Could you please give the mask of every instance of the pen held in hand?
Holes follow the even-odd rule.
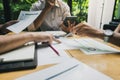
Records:
[[[51,45],[49,45],[52,50],[59,56],[60,56],[59,52]]]

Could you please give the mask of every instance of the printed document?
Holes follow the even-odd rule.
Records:
[[[100,42],[91,38],[83,38],[79,39],[73,39],[77,42],[75,43],[78,43],[80,50],[84,52],[86,54],[101,54],[114,53],[119,53],[120,51],[120,50],[117,49],[110,46],[105,43]]]
[[[19,33],[29,26],[31,24],[32,24],[35,19],[39,16],[40,12],[41,11],[21,11],[19,16],[18,19],[19,22],[12,25],[6,28],[9,30],[15,33]]]
[[[57,50],[61,49],[65,49],[63,50],[68,49],[79,49],[84,53],[89,55],[94,54],[104,54],[115,53],[119,53],[120,51],[120,50],[110,46],[103,42],[100,42],[94,39],[90,38],[78,38],[80,39],[76,38],[71,38],[73,39],[67,38],[62,38],[58,39],[63,43],[57,45],[53,45]]]
[[[94,69],[79,61],[73,58],[68,60],[67,60],[62,63],[59,64],[48,68],[37,72],[33,73],[27,75],[16,79],[17,80],[113,80],[112,78]]]

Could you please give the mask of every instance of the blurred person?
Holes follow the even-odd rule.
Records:
[[[30,10],[31,11],[41,11],[40,15],[38,17],[34,22],[34,25],[29,27],[28,26],[28,31],[34,31],[38,30],[39,32],[39,30],[44,31],[53,31],[62,30],[66,32],[69,32],[71,28],[76,24],[74,23],[70,23],[68,20],[68,24],[70,25],[66,26],[63,24],[64,19],[68,16],[71,16],[70,12],[70,8],[69,7],[66,3],[61,0],[39,0],[33,4]]]

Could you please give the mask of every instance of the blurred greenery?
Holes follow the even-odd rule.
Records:
[[[115,8],[114,17],[113,18],[117,20],[118,19],[120,19],[120,0],[116,0],[116,4]]]
[[[88,1],[90,0],[71,0],[72,2],[72,13],[71,11],[72,15],[74,15],[78,16],[78,22],[85,21],[87,20],[88,6]],[[11,14],[11,19],[17,19],[18,16],[21,10],[29,10],[33,2],[34,4],[35,1],[39,1],[37,0],[10,0],[10,4],[11,10],[12,11]],[[4,18],[4,13],[3,9],[2,0],[0,0],[0,16],[1,14],[0,19],[0,23],[3,23],[5,21]],[[62,0],[65,1],[67,3],[68,0]]]

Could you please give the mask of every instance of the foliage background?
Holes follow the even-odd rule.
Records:
[[[88,6],[88,1],[90,0],[71,0],[72,2],[72,10],[71,14],[74,15],[78,16],[78,21],[77,19],[78,22],[85,21],[87,20]],[[11,10],[12,11],[11,14],[11,18],[12,20],[17,19],[18,16],[21,10],[29,10],[30,6],[31,8],[32,3],[36,2],[34,1],[39,1],[37,0],[10,0],[10,4]],[[0,19],[0,23],[4,23],[5,21],[4,17],[4,13],[3,9],[2,0],[0,0],[0,16],[1,14]],[[62,0],[65,1],[67,4],[68,0],[67,0]]]

